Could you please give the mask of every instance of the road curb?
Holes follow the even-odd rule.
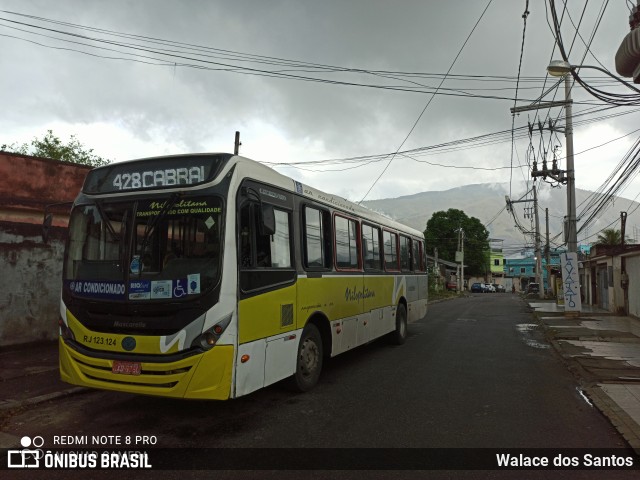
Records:
[[[614,427],[623,437],[634,451],[640,455],[640,425],[611,398],[598,384],[600,380],[597,376],[590,372],[574,357],[566,353],[559,341],[566,339],[557,340],[556,335],[560,332],[551,325],[546,324],[542,319],[543,313],[533,310],[533,314],[536,322],[542,330],[545,337],[557,355],[576,379],[593,404],[611,423]],[[544,312],[544,316],[555,316]]]
[[[640,455],[640,426],[598,385],[590,387],[585,387],[585,391],[596,406],[605,416],[607,416],[614,426],[622,435],[636,453]]]
[[[22,400],[10,400],[0,403],[0,411],[4,412],[7,411],[29,406],[64,397],[76,394],[90,391],[91,390],[83,387],[75,387],[68,389],[54,392]]]

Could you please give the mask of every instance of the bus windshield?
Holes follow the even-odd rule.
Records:
[[[179,197],[175,195],[129,202],[110,203],[98,201],[94,203],[76,206],[72,212],[69,227],[69,241],[64,271],[65,286],[76,296],[97,299],[140,301],[185,299],[194,298],[215,286],[218,282],[221,256],[222,200],[213,196]]]

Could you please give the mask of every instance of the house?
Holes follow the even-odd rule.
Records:
[[[488,283],[505,285],[507,287],[505,280],[505,257],[504,259],[502,244],[503,240],[495,239],[490,239],[490,278],[488,279]]]
[[[459,263],[450,262],[427,255],[427,259],[428,271],[432,273],[435,277],[435,282],[433,282],[433,288],[436,290],[443,290],[448,288],[447,285],[453,284],[457,284],[457,278]]]
[[[504,272],[508,284],[509,279],[518,291],[525,291],[529,283],[536,283],[536,259],[533,250],[526,250],[521,257],[517,258],[505,259]],[[555,283],[554,278],[560,276],[560,254],[567,250],[559,248],[549,250],[549,264],[544,255],[541,260],[542,268],[542,280],[545,292],[550,292],[555,295]]]
[[[581,290],[584,304],[595,306],[616,313],[624,315],[630,315],[640,318],[640,245],[636,244],[625,245],[605,246],[600,245],[592,246],[590,253],[581,264],[580,272]]]
[[[0,346],[56,339],[62,277],[62,262],[70,204],[81,188],[84,178],[91,167],[48,159],[0,151]],[[41,235],[45,206],[52,205],[53,220],[49,243],[43,243]]]

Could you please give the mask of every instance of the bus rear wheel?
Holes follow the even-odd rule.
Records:
[[[397,308],[396,315],[396,327],[395,331],[391,332],[390,337],[390,342],[396,345],[401,345],[405,343],[407,336],[407,315],[406,308],[404,304],[400,303]]]
[[[308,391],[314,387],[318,381],[322,369],[323,361],[323,346],[321,336],[317,327],[313,324],[309,323],[304,327],[298,348],[296,364],[296,371],[291,380],[291,385],[293,389],[300,392],[304,392]]]

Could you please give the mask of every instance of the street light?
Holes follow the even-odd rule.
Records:
[[[564,76],[565,86],[565,134],[567,153],[566,157],[567,163],[567,243],[568,251],[577,253],[577,229],[574,162],[573,139],[572,114],[572,103],[570,93],[570,86],[569,73],[576,67],[563,60],[552,60],[547,68],[548,73],[553,76],[560,77]]]
[[[628,82],[620,78],[603,68],[592,65],[572,65],[563,60],[555,60],[550,62],[549,66],[546,68],[549,74],[556,77],[561,77],[569,73],[573,70],[580,69],[595,69],[609,76],[637,93],[640,93],[640,90]]]
[[[567,243],[569,252],[577,252],[576,200],[575,199],[575,177],[573,143],[572,112],[572,102],[570,96],[570,74],[573,70],[580,69],[594,69],[604,73],[634,91],[640,94],[640,90],[627,82],[614,75],[606,69],[590,65],[572,65],[568,62],[564,60],[552,60],[547,68],[549,74],[556,77],[564,77],[565,85],[565,102],[566,126],[565,133],[567,148],[567,226]]]
[[[567,62],[563,60],[552,60],[547,68],[549,74],[556,77],[561,77],[571,72],[572,66]]]

